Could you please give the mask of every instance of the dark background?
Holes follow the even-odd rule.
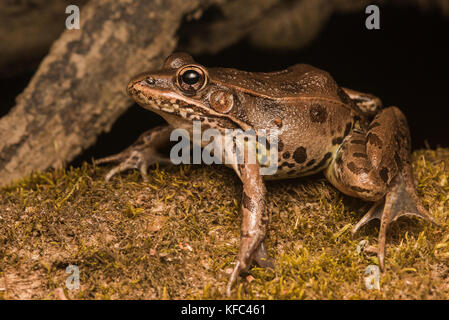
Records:
[[[296,63],[308,63],[330,72],[340,85],[379,96],[386,106],[397,105],[407,116],[412,136],[413,149],[436,146],[449,147],[448,77],[449,65],[449,19],[434,11],[422,11],[415,8],[407,8],[381,7],[381,30],[366,30],[365,25],[366,16],[363,12],[333,15],[318,37],[307,47],[297,51],[282,52],[276,51],[272,52],[252,47],[243,41],[217,54],[200,56],[195,57],[197,61],[207,66],[233,67],[250,71],[271,71],[285,68]],[[101,135],[95,145],[84,152],[72,164],[79,165],[82,161],[100,157],[120,151],[129,145],[144,131],[164,121],[157,115],[135,105],[116,121],[111,132]],[[0,110],[0,116],[6,113],[14,104],[14,99],[26,86],[34,70],[14,78],[0,79],[1,105],[8,107]]]

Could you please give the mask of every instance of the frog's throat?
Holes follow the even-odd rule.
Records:
[[[224,115],[214,111],[203,104],[197,101],[173,92],[159,90],[150,94],[146,93],[146,94],[139,90],[134,90],[131,94],[138,104],[147,109],[163,116],[163,113],[167,114],[171,114],[190,121],[199,120],[203,118],[207,118],[211,120],[218,118],[222,118],[227,119],[233,122],[244,130],[251,129],[251,126],[246,123],[234,118],[230,115]]]

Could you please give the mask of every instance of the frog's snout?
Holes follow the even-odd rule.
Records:
[[[132,96],[138,91],[138,87],[139,87],[145,84],[144,83],[147,77],[147,76],[143,74],[139,74],[130,80],[127,87],[127,91],[128,95]]]
[[[128,82],[127,91],[128,95],[132,96],[138,91],[144,90],[146,88],[153,88],[156,84],[157,82],[155,77],[150,75],[147,73],[143,73],[136,76]]]
[[[134,87],[134,82],[132,81],[130,81],[127,86],[127,90],[126,90],[128,95],[131,96],[133,95]]]

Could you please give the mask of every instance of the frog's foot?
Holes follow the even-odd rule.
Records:
[[[129,150],[127,149],[120,153],[112,156],[96,160],[95,163],[98,164],[102,164],[115,162],[119,162],[119,164],[106,173],[105,180],[109,181],[113,176],[117,174],[131,169],[135,169],[139,170],[141,174],[144,181],[148,181],[147,168],[156,163],[163,164],[170,164],[170,158],[165,158],[158,153],[152,148],[148,148],[143,150]]]
[[[351,231],[353,236],[363,225],[374,219],[380,219],[381,223],[378,239],[378,245],[377,254],[378,256],[380,269],[384,271],[384,264],[386,241],[386,235],[387,229],[390,223],[397,220],[400,216],[416,216],[431,222],[436,225],[438,225],[434,219],[429,213],[421,204],[415,192],[407,187],[400,173],[392,181],[388,191],[385,197],[375,203],[365,215],[354,227]]]
[[[242,257],[238,259],[236,263],[233,271],[227,285],[226,292],[228,298],[231,294],[232,285],[237,281],[238,276],[242,273],[247,272],[249,268],[252,264],[254,262],[259,266],[263,268],[274,268],[274,265],[272,261],[269,257],[266,248],[265,244],[262,242],[259,246],[255,251],[251,257],[246,259]]]
[[[106,174],[105,179],[108,182],[114,175],[131,169],[135,169],[139,170],[145,182],[148,180],[147,173],[148,167],[156,163],[163,164],[167,164],[171,163],[169,158],[158,152],[158,148],[166,143],[165,139],[169,138],[170,131],[170,127],[166,126],[162,126],[151,129],[143,134],[128,148],[117,154],[93,161],[97,164],[119,163]]]

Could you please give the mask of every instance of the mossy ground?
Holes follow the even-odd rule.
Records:
[[[11,186],[0,189],[0,299],[52,299],[60,297],[61,287],[69,299],[225,299],[224,290],[237,253],[240,230],[239,207],[242,189],[241,184],[231,169],[218,166],[172,166],[150,170],[150,182],[144,183],[137,172],[122,174],[106,184],[103,179],[106,169],[85,164],[80,168],[33,174]],[[308,178],[268,183],[268,204],[272,215],[267,243],[276,270],[252,268],[249,276],[241,278],[233,291],[233,298],[266,299],[449,299],[449,149],[419,150],[414,153],[414,168],[418,183],[418,191],[424,204],[441,224],[440,228],[415,219],[402,218],[390,227],[385,273],[381,275],[380,290],[370,290],[365,287],[364,273],[367,266],[378,263],[375,256],[357,252],[356,247],[364,238],[371,246],[377,242],[378,221],[372,222],[352,239],[349,230],[369,208],[368,203],[342,195],[319,175]],[[77,265],[80,271],[80,290],[68,290],[65,285],[67,276],[65,270],[68,265]]]

